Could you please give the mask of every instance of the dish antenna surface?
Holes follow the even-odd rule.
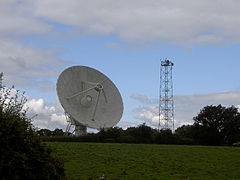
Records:
[[[71,125],[75,125],[75,136],[86,134],[87,127],[95,129],[107,128],[112,127],[117,124],[120,120],[122,116],[123,110],[123,102],[120,93],[117,88],[111,80],[106,76],[102,73],[92,68],[84,66],[73,66],[64,70],[60,75],[57,81],[57,92],[59,100],[61,104],[64,109],[67,116],[66,116]]]

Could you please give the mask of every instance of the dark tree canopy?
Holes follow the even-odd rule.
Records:
[[[137,127],[131,127],[126,130],[126,134],[129,136],[134,137],[132,138],[136,141],[135,142],[147,143],[151,143],[152,142],[152,138],[154,130],[150,127],[149,127],[144,124],[146,123],[142,124]]]
[[[172,132],[172,130],[168,129],[161,129],[159,132],[155,133],[155,142],[161,144],[174,144],[176,141],[174,136]]]
[[[231,145],[236,142],[240,140],[240,113],[239,113],[237,108],[233,106],[228,108],[221,105],[216,106],[210,105],[212,106],[207,106],[202,109],[198,115],[198,116],[194,117],[194,121],[195,139],[201,143],[202,144],[218,145],[225,144]]]

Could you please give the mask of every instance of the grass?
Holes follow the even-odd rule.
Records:
[[[68,179],[72,180],[77,179],[88,180],[98,180],[100,176],[104,174],[107,180],[123,180],[127,179],[132,180],[151,179],[149,180],[159,179],[163,180],[180,179],[195,179],[199,180],[212,179],[225,179],[236,180],[240,179],[240,148],[236,147],[223,147],[191,146],[169,145],[137,144],[120,144],[94,143],[50,142],[46,143],[55,150],[55,155],[63,159],[65,163],[66,174]]]

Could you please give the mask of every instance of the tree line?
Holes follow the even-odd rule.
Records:
[[[60,132],[59,128],[49,132],[50,136],[46,136],[47,133],[44,133],[45,137],[41,139],[48,141],[68,141],[91,142],[105,142],[128,143],[144,143],[167,144],[206,145],[237,145],[240,141],[240,114],[238,108],[233,106],[229,107],[225,107],[221,105],[216,106],[212,105],[203,108],[197,116],[193,118],[194,122],[192,125],[184,125],[176,129],[174,133],[169,129],[163,129],[159,130],[151,128],[145,124],[142,124],[137,127],[130,127],[125,130],[121,128],[117,127],[106,129],[102,129],[97,133],[93,134],[89,134],[79,137],[63,137],[63,131],[61,131],[62,136],[55,136],[56,132]]]

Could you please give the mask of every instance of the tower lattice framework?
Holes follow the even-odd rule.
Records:
[[[158,129],[171,129],[173,132],[174,130],[174,109],[173,90],[173,86],[172,69],[174,65],[174,63],[169,60],[165,59],[167,60],[161,61],[160,76],[160,84],[159,103],[159,122]]]

